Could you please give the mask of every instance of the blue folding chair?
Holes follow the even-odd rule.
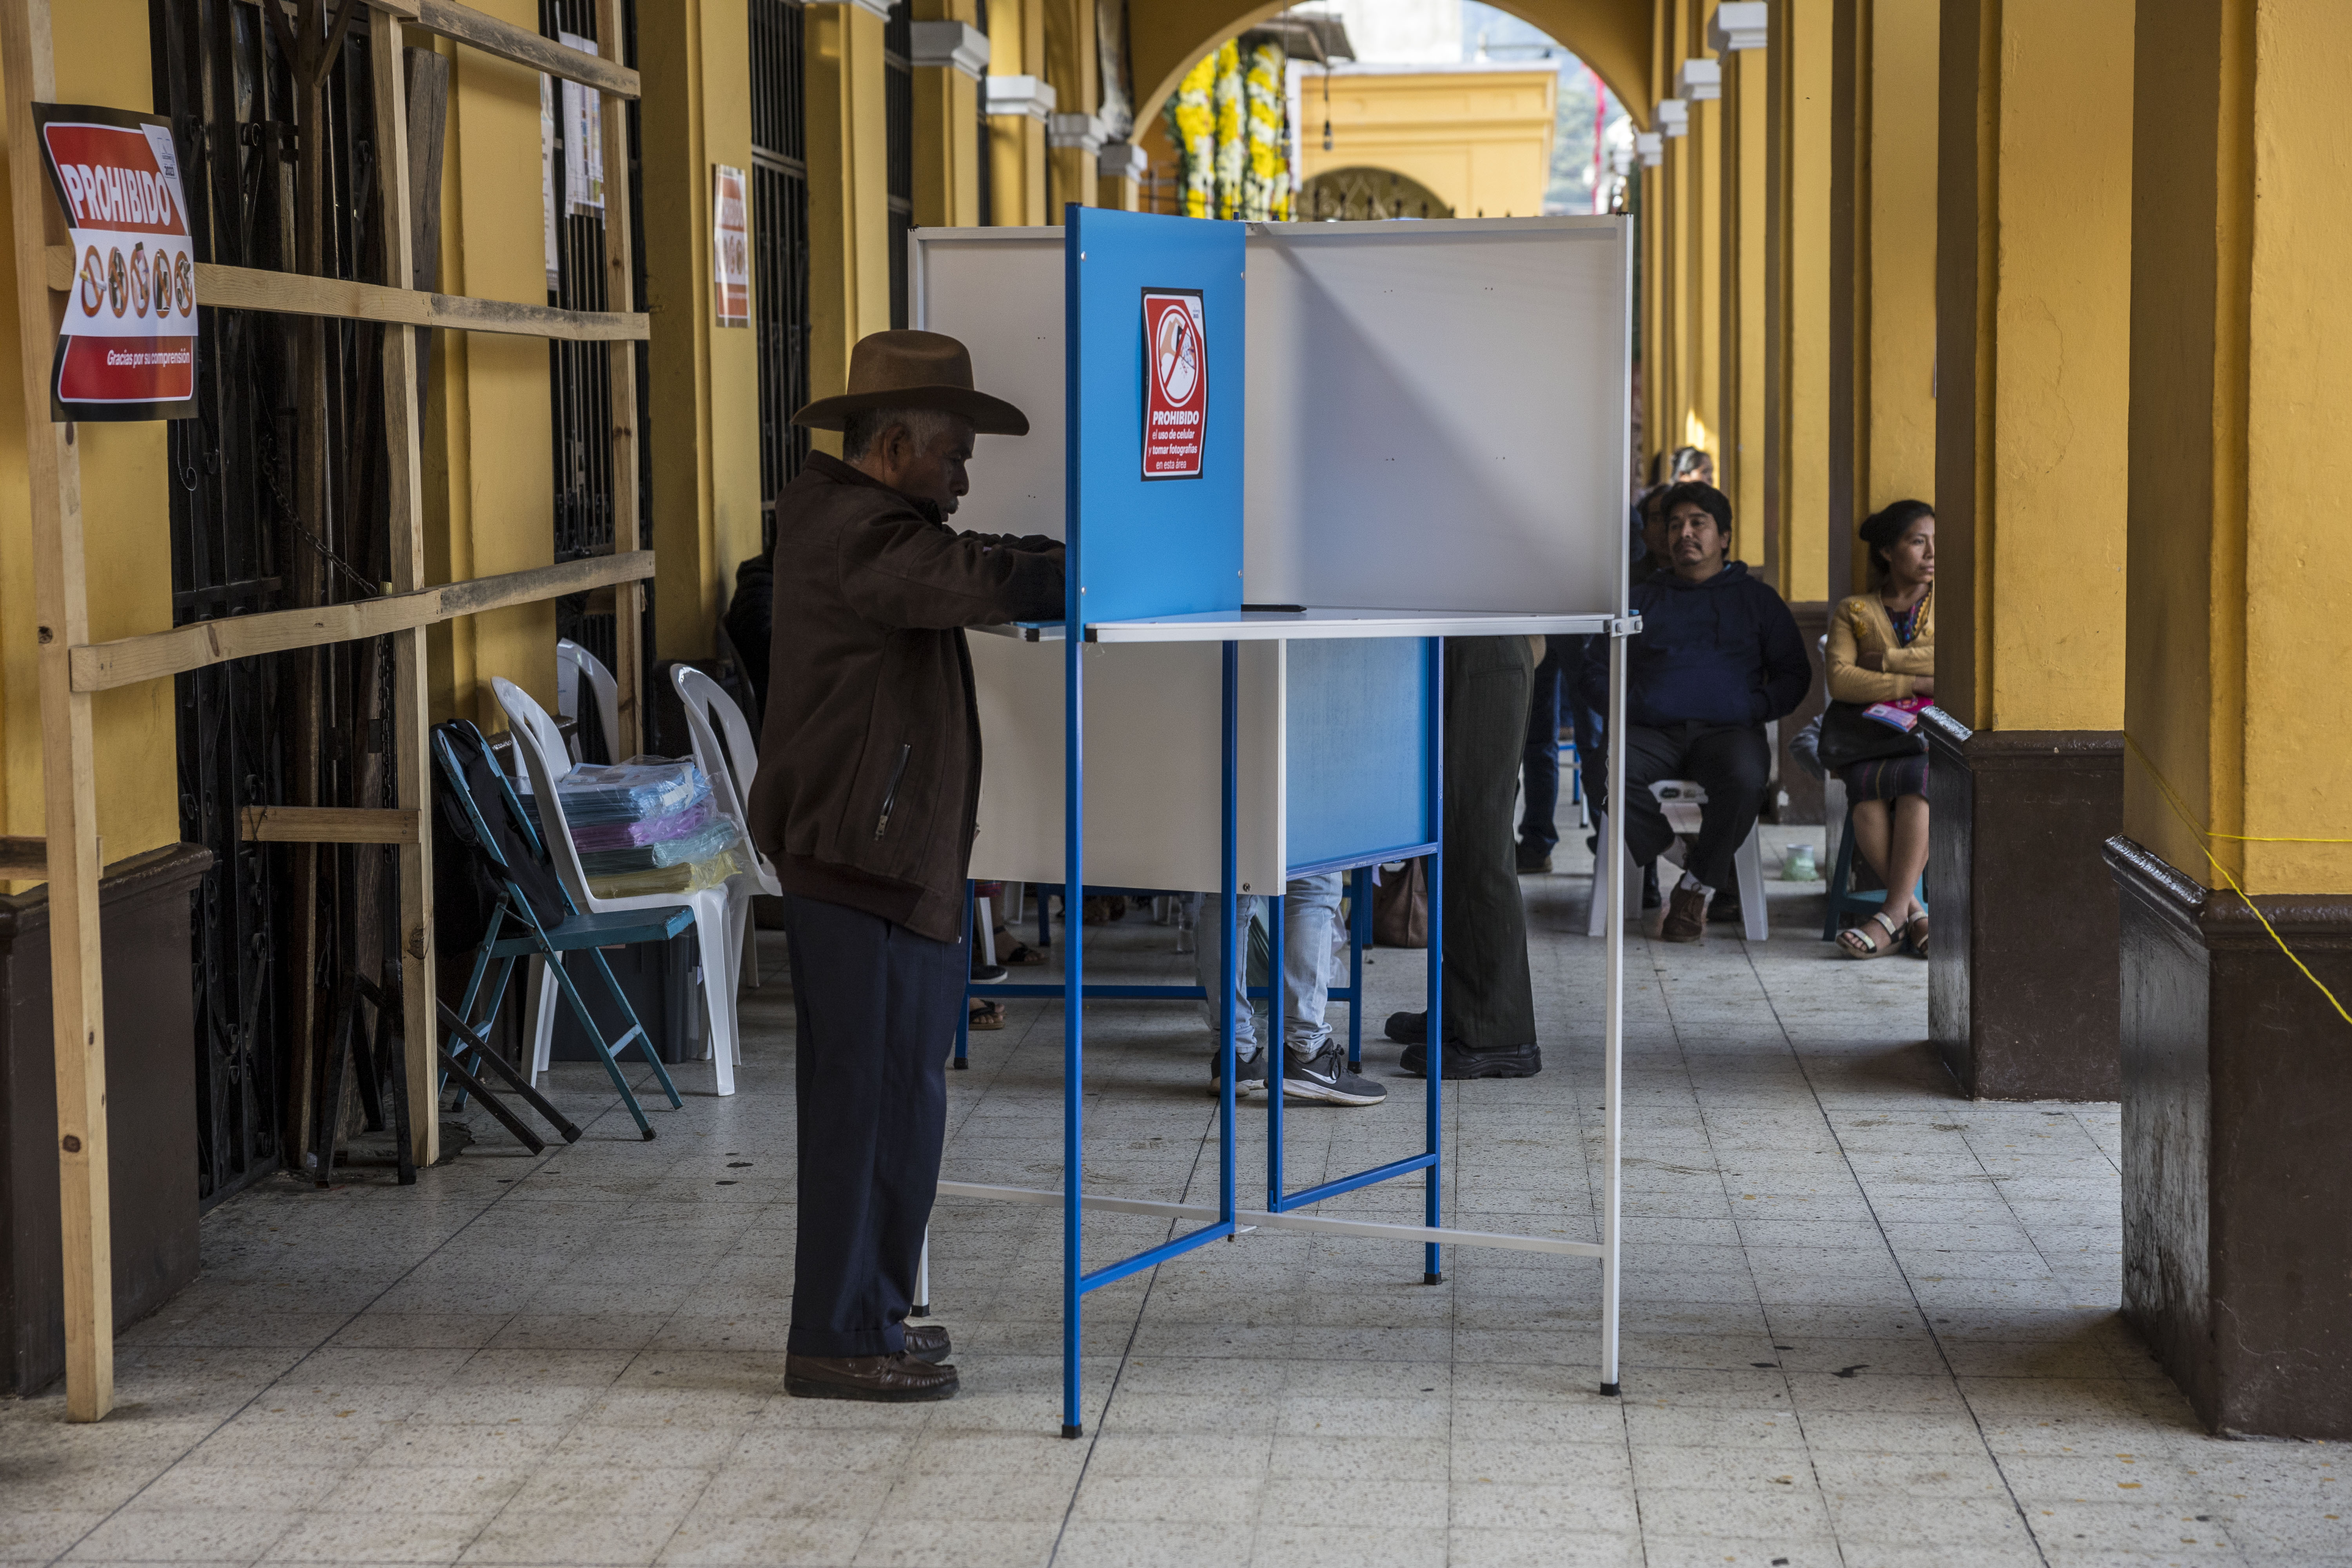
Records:
[[[600,950],[611,946],[667,942],[694,923],[692,906],[582,914],[558,881],[530,821],[477,727],[461,720],[436,727],[433,744],[450,798],[462,814],[445,811],[445,818],[500,889],[484,930],[456,1021],[464,1043],[451,1047],[451,1061],[463,1058],[478,1072],[489,1024],[499,1016],[517,961],[541,957],[646,1142],[656,1136],[616,1058],[634,1044],[652,1068],[672,1109],[682,1108],[682,1100]],[[617,1039],[608,1043],[559,954],[583,952],[627,1026]],[[495,832],[477,798],[477,790],[488,791],[493,779],[505,833]],[[488,979],[487,1006],[477,1011]],[[458,754],[462,749],[473,760],[470,769]]]
[[[1840,932],[1864,921],[1884,907],[1886,894],[1884,890],[1853,889],[1853,879],[1855,847],[1852,807],[1849,804],[1831,877],[1828,883],[1822,941],[1834,941]],[[1914,894],[1923,910],[1928,907],[1923,875]]]

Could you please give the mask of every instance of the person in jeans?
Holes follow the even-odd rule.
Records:
[[[1385,1088],[1352,1070],[1327,1020],[1327,1000],[1342,886],[1341,874],[1334,872],[1289,880],[1284,894],[1284,942],[1281,958],[1284,1011],[1283,1089],[1286,1098],[1349,1106],[1370,1106],[1385,1100]],[[1246,994],[1246,962],[1235,965],[1234,1006],[1236,1096],[1246,1097],[1267,1092],[1269,1068],[1257,1034],[1257,1019]],[[1213,1037],[1220,1027],[1220,938],[1213,929],[1195,933],[1196,973],[1206,995],[1203,1005]],[[1238,950],[1245,954],[1250,923],[1265,901],[1255,895],[1238,897],[1235,938]],[[1211,1091],[1222,1091],[1222,1045],[1211,1054]],[[1213,895],[1203,899],[1201,914],[1213,928],[1221,904]]]
[[[1555,822],[1559,793],[1559,732],[1562,720],[1564,677],[1580,657],[1581,638],[1549,637],[1546,654],[1534,671],[1532,695],[1522,757],[1522,813],[1518,831],[1517,869],[1523,874],[1549,872],[1559,834]]]
[[[1756,825],[1769,781],[1770,753],[1764,725],[1796,710],[1811,687],[1811,668],[1794,619],[1780,595],[1728,556],[1733,515],[1728,499],[1709,484],[1684,483],[1672,488],[1662,500],[1670,574],[1633,587],[1631,603],[1643,627],[1627,645],[1624,832],[1628,850],[1641,866],[1653,864],[1676,837],[1650,786],[1669,778],[1695,781],[1706,793],[1701,828],[1669,900],[1660,935],[1668,942],[1695,942],[1704,938],[1710,900],[1731,881],[1732,857]],[[1580,689],[1588,706],[1606,708],[1609,639],[1595,637],[1580,671]]]
[[[944,1327],[906,1324],[940,1165],[945,1121],[945,1060],[971,970],[965,898],[982,759],[965,627],[1062,615],[1065,549],[1052,539],[960,533],[945,522],[969,488],[965,471],[977,433],[1026,434],[1020,410],[976,390],[965,345],[940,333],[888,331],[861,339],[852,353],[846,393],[800,409],[795,424],[842,432],[842,458],[817,451],[776,499],[771,677],[749,824],[783,888],[796,1021],[797,1239],[784,1386],[793,1396],[898,1402],[950,1398],[959,1385]]]

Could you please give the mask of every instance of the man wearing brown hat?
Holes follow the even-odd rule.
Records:
[[[968,489],[965,470],[977,434],[1025,435],[1028,422],[1016,407],[974,390],[969,353],[958,340],[919,331],[870,334],[853,350],[847,392],[799,410],[794,424],[843,432],[841,458],[817,452],[777,498],[770,689],[750,816],[758,846],[771,855],[783,889],[797,1025],[798,1239],[785,1386],[793,1395],[892,1401],[950,1398],[959,1384],[943,1327],[905,1325],[938,1178],[944,1131],[944,1071],[969,970],[963,900],[982,767],[966,626],[1063,616],[1063,546],[1054,540],[959,533],[944,523]]]

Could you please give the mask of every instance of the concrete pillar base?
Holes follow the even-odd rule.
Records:
[[[2343,1023],[2320,990],[2297,972],[2236,895],[2210,891],[2131,839],[2108,839],[2104,858],[2120,893],[2124,1175],[2124,1306],[2207,1426],[2222,1434],[2340,1440],[2352,1436],[2352,1188],[2340,1178],[2344,1118],[2352,1102],[2352,1059]],[[2340,995],[2352,994],[2352,896],[2262,896],[2261,911],[2316,975]]]
[[[1933,1043],[1966,1094],[1979,1100],[2114,1100],[2121,1090],[2116,1034],[2116,900],[2098,847],[2123,817],[2122,746],[2116,732],[2087,731],[1971,731],[1941,709],[1927,711],[1931,841],[1927,890],[1932,911],[1930,1031]]]

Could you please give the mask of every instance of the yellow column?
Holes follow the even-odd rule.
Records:
[[[423,456],[428,580],[453,581],[547,565],[553,556],[550,358],[543,341],[476,333],[441,333],[434,348]],[[546,302],[539,140],[539,74],[472,48],[436,39],[452,62],[444,156],[439,286],[445,292],[541,305]],[[433,628],[428,671],[434,718],[467,717],[492,731],[506,725],[487,682],[502,675],[554,707],[555,609],[551,602],[483,614]],[[538,31],[538,9],[531,0],[491,0],[480,8],[529,31]]]
[[[2121,720],[2128,372],[2133,17],[2132,0],[2073,0],[2062,6],[2008,6],[1996,0],[1943,0],[1936,494],[1939,531],[1937,703],[1976,729],[2113,731]]]
[[[1742,531],[1742,558],[1759,567],[1779,564],[1769,559],[1765,483],[1767,186],[1769,83],[1764,5],[1730,2],[1717,6],[1710,23],[1710,43],[1721,58],[1723,150],[1720,189],[1721,311],[1718,479]]]
[[[1124,211],[1140,211],[1143,204],[1143,182],[1149,172],[1149,160],[1140,142],[1140,128],[1130,133],[1130,141],[1106,143],[1097,163],[1097,184],[1095,205]]]
[[[1695,153],[1688,136],[1688,106],[1682,99],[1664,99],[1655,109],[1664,153],[1656,186],[1661,197],[1657,209],[1661,268],[1657,300],[1662,337],[1655,361],[1660,374],[1660,421],[1650,440],[1654,453],[1664,454],[1685,443],[1692,391],[1690,342],[1694,325],[1690,309],[1693,245],[1689,207]]]
[[[1065,204],[1096,205],[1097,187],[1097,162],[1107,137],[1097,113],[1099,104],[1099,74],[1094,0],[1041,0],[1044,16],[1045,79],[1055,93],[1055,111],[1048,124],[1047,184],[1049,221],[1059,221]]]
[[[2132,190],[2126,731],[2149,759],[2126,761],[2125,832],[2158,860],[2118,842],[2108,858],[2123,896],[2124,1309],[2205,1424],[2230,1432],[2322,1440],[2346,1436],[2352,1384],[2341,1355],[2342,1281],[2352,1269],[2352,1191],[2322,1174],[2340,1163],[2351,1030],[2319,984],[2352,1000],[2352,762],[2341,671],[2352,644],[2341,593],[2345,550],[2331,462],[2352,415],[2343,367],[2352,335],[2341,260],[2352,231],[2352,194],[2342,176],[2341,82],[2352,48],[2352,12],[2335,0],[2140,0],[2133,114],[2135,166],[2158,174]],[[2289,962],[2257,911],[2310,972]]]
[[[638,26],[638,59],[644,94],[641,120],[647,308],[656,322],[649,357],[653,543],[659,563],[654,595],[656,657],[705,658],[738,563],[761,550],[757,354],[751,331],[717,326],[712,276],[712,168],[719,163],[750,173],[750,16],[744,0],[699,0],[692,5],[642,8]],[[826,8],[812,7],[812,31]],[[817,205],[813,152],[812,209]]]
[[[973,0],[920,0],[913,27],[914,222],[919,226],[973,226],[986,220],[979,209],[981,160],[988,155],[980,135],[980,99],[990,58],[989,37],[971,24],[978,12]]]
[[[1685,237],[1683,307],[1688,331],[1683,342],[1684,414],[1676,443],[1697,447],[1721,459],[1723,320],[1723,112],[1720,62],[1689,56],[1677,64],[1677,83],[1681,100],[1687,105],[1688,132],[1681,141],[1685,177],[1677,218]],[[1760,538],[1759,521],[1735,515],[1735,558],[1748,540]]]
[[[1768,52],[1769,155],[1768,169],[1766,481],[1768,545],[1779,588],[1791,601],[1815,601],[1826,595],[1830,273],[1829,176],[1831,164],[1832,0],[1774,0]]]
[[[990,7],[991,74],[982,85],[988,95],[993,224],[1010,226],[1036,226],[1058,221],[1058,215],[1049,216],[1046,129],[1055,106],[1055,91],[1045,80],[1045,0],[999,0]]]
[[[2334,589],[2341,547],[2326,460],[2352,423],[2352,393],[2339,371],[2352,344],[2352,306],[2343,295],[2341,258],[2352,228],[2352,202],[2333,167],[2342,138],[2331,125],[2336,78],[2352,45],[2352,14],[2325,0],[2260,0],[2260,4],[2143,0],[2137,154],[2169,175],[2137,193],[2132,226],[2128,602],[2124,722],[2197,822],[2216,835],[2352,839],[2352,747],[2347,747],[2338,652],[2352,652],[2352,623]],[[2211,850],[2249,894],[2339,893],[2352,889],[2352,843],[2221,841]],[[2196,833],[2168,806],[2149,769],[2127,763],[2124,830],[2189,878],[2220,887]]]
[[[1662,449],[1669,380],[1666,317],[1662,301],[1667,291],[1665,229],[1666,187],[1663,164],[1663,137],[1656,132],[1636,133],[1637,163],[1631,178],[1636,225],[1637,259],[1641,281],[1637,352],[1642,426],[1636,482],[1645,486],[1649,480],[1651,458]]]
[[[1860,591],[1868,584],[1867,554],[1853,531],[1869,513],[1898,499],[1936,499],[1936,289],[1938,0],[1837,0],[1832,264],[1830,597]]]
[[[2130,425],[2134,18],[2132,0],[2075,0],[2055,6],[1942,0],[1939,45],[1935,504],[1937,521],[1936,718],[1930,724],[1931,895],[1939,912],[1930,973],[1930,1037],[1968,1093],[2000,1099],[2114,1099],[2119,1088],[2116,900],[2095,846],[2114,833],[2122,803],[2127,450]],[[1883,35],[1897,8],[1880,0],[1874,19]],[[1882,75],[1873,91],[1884,108],[1897,89]]]
[[[810,382],[813,398],[836,395],[845,386],[850,350],[860,338],[890,326],[884,16],[861,0],[816,0],[804,10],[807,91],[805,115],[809,199]],[[814,437],[819,448],[838,452],[838,433],[820,432]]]
[[[78,425],[89,637],[98,641],[168,629],[173,622],[169,506],[171,479],[165,425],[151,423]],[[0,378],[0,833],[39,837],[45,830],[41,705],[38,686],[35,572],[21,384],[14,375]],[[97,694],[91,700],[98,832],[107,864],[179,840],[174,683],[157,681]],[[153,101],[147,7],[126,0],[51,6],[51,36],[58,100],[147,110]],[[0,310],[0,353],[21,354],[16,312]],[[0,297],[14,298],[14,249],[0,247]],[[0,159],[0,203],[6,199],[7,165]],[[52,344],[41,342],[30,350],[47,364]]]

